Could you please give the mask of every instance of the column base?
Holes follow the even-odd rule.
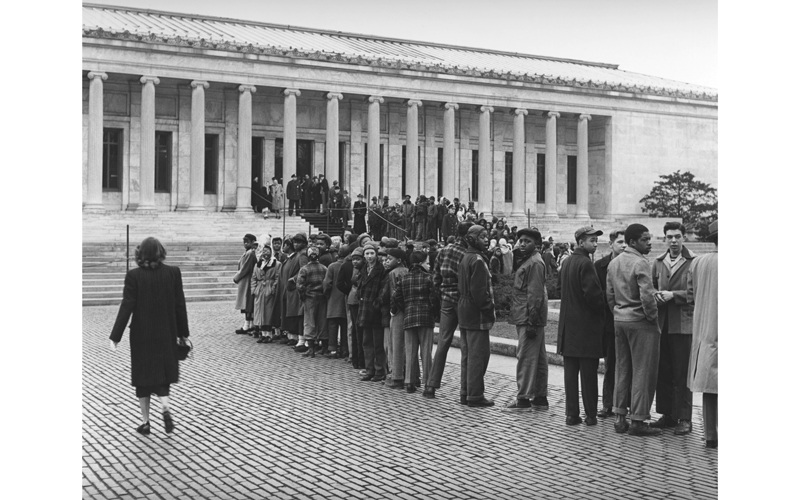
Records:
[[[244,214],[249,213],[255,215],[256,215],[256,212],[254,212],[252,207],[248,206],[246,207],[236,207],[233,211],[234,213],[239,214]]]
[[[181,208],[175,211],[197,212],[202,212],[206,211],[206,210],[205,206],[190,206],[182,208]]]
[[[543,213],[541,217],[545,219],[551,219],[553,220],[560,219],[560,216],[556,213]]]

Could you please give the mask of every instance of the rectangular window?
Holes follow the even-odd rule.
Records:
[[[505,152],[505,202],[512,202],[513,180],[513,152]]]
[[[471,186],[471,201],[478,201],[478,190],[479,168],[479,150],[472,150],[472,170],[471,174],[472,179]]]
[[[121,189],[122,151],[122,143],[123,131],[120,129],[111,129],[103,128],[103,153],[102,164],[103,172],[102,189],[108,191],[118,191]]]
[[[577,190],[576,192],[577,184],[577,156],[573,155],[567,155],[567,204],[577,204]]]
[[[156,131],[155,144],[155,181],[154,192],[170,193],[171,189],[171,166],[172,132]]]
[[[216,194],[217,192],[218,153],[219,135],[215,134],[205,134],[205,151],[204,174],[204,194]]]
[[[438,148],[437,151],[437,199],[443,196],[443,148]]]
[[[338,171],[338,180],[342,190],[346,189],[345,188],[345,148],[346,142],[339,142],[339,149],[338,154],[339,158]]]
[[[264,138],[260,137],[252,137],[251,142],[251,176],[254,180],[257,176],[259,180],[258,183],[259,186],[267,186],[271,183],[271,179],[265,179],[263,171],[263,150],[264,152],[263,144]]]
[[[401,167],[401,191],[403,200],[406,194],[406,174],[407,176],[406,167],[406,145],[402,146]]]
[[[545,203],[545,154],[537,154],[537,203]]]
[[[279,181],[283,185],[283,138],[275,138],[275,160],[274,175]]]

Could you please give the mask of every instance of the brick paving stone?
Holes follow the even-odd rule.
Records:
[[[281,344],[260,344],[232,333],[242,323],[231,301],[187,304],[195,358],[181,363],[181,382],[173,387],[171,403],[177,429],[173,435],[164,434],[158,401],[153,400],[152,435],[143,437],[134,432],[140,421],[138,403],[129,382],[130,359],[128,339],[123,339],[116,352],[109,352],[107,338],[116,315],[117,307],[88,307],[83,309],[83,498],[143,497],[152,498],[276,498],[290,500],[302,498],[477,498],[596,498],[598,492],[609,491],[626,498],[716,498],[718,463],[716,451],[703,448],[701,410],[693,407],[694,433],[683,437],[667,434],[651,439],[615,434],[612,419],[601,420],[597,426],[564,426],[564,388],[550,386],[550,409],[520,414],[501,412],[500,405],[514,398],[515,378],[495,373],[486,373],[486,393],[499,403],[494,408],[476,410],[459,405],[460,366],[448,363],[435,400],[387,389],[381,384],[359,382],[357,371],[338,360],[303,358]],[[615,457],[613,465],[601,457]],[[298,484],[294,471],[302,473]]]

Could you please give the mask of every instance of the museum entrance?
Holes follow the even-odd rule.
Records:
[[[296,140],[296,172],[298,179],[303,179],[305,175],[311,176],[313,171],[313,147],[314,141],[308,140]],[[275,138],[275,176],[279,179],[282,184],[289,181],[284,181],[283,162],[283,138]]]

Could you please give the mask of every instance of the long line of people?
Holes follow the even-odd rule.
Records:
[[[456,327],[461,331],[461,404],[475,408],[495,405],[484,393],[484,378],[490,356],[489,335],[496,320],[492,273],[513,274],[513,290],[509,321],[518,330],[517,395],[504,409],[511,412],[549,407],[547,396],[548,368],[544,337],[549,303],[545,283],[547,275],[557,271],[561,299],[556,351],[564,358],[567,426],[581,424],[578,395],[582,394],[586,425],[597,425],[597,417],[615,417],[615,431],[640,436],[657,435],[666,427],[681,436],[691,432],[692,389],[703,391],[706,445],[716,448],[716,253],[698,257],[683,245],[684,226],[669,222],[663,229],[670,248],[651,265],[646,256],[651,250],[651,235],[647,227],[637,223],[610,233],[611,254],[595,262],[591,260],[603,232],[588,225],[575,231],[575,250],[560,263],[560,271],[552,270],[547,257],[547,243],[534,227],[513,231],[514,251],[504,242],[490,253],[490,233],[484,225],[468,220],[459,223],[449,244],[439,250],[437,240],[400,243],[399,239],[384,237],[377,241],[367,232],[332,238],[322,233],[308,237],[303,232],[284,239],[246,234],[243,240],[245,251],[234,279],[239,287],[236,306],[244,315],[244,325],[235,333],[252,335],[260,343],[281,342],[309,359],[318,356],[343,360],[359,371],[361,381],[383,382],[386,387],[435,398]],[[599,412],[597,371],[600,358],[605,358],[606,371]],[[648,424],[654,395],[661,418]],[[433,355],[433,329],[439,323],[438,347]],[[716,222],[711,235],[716,243]]]

